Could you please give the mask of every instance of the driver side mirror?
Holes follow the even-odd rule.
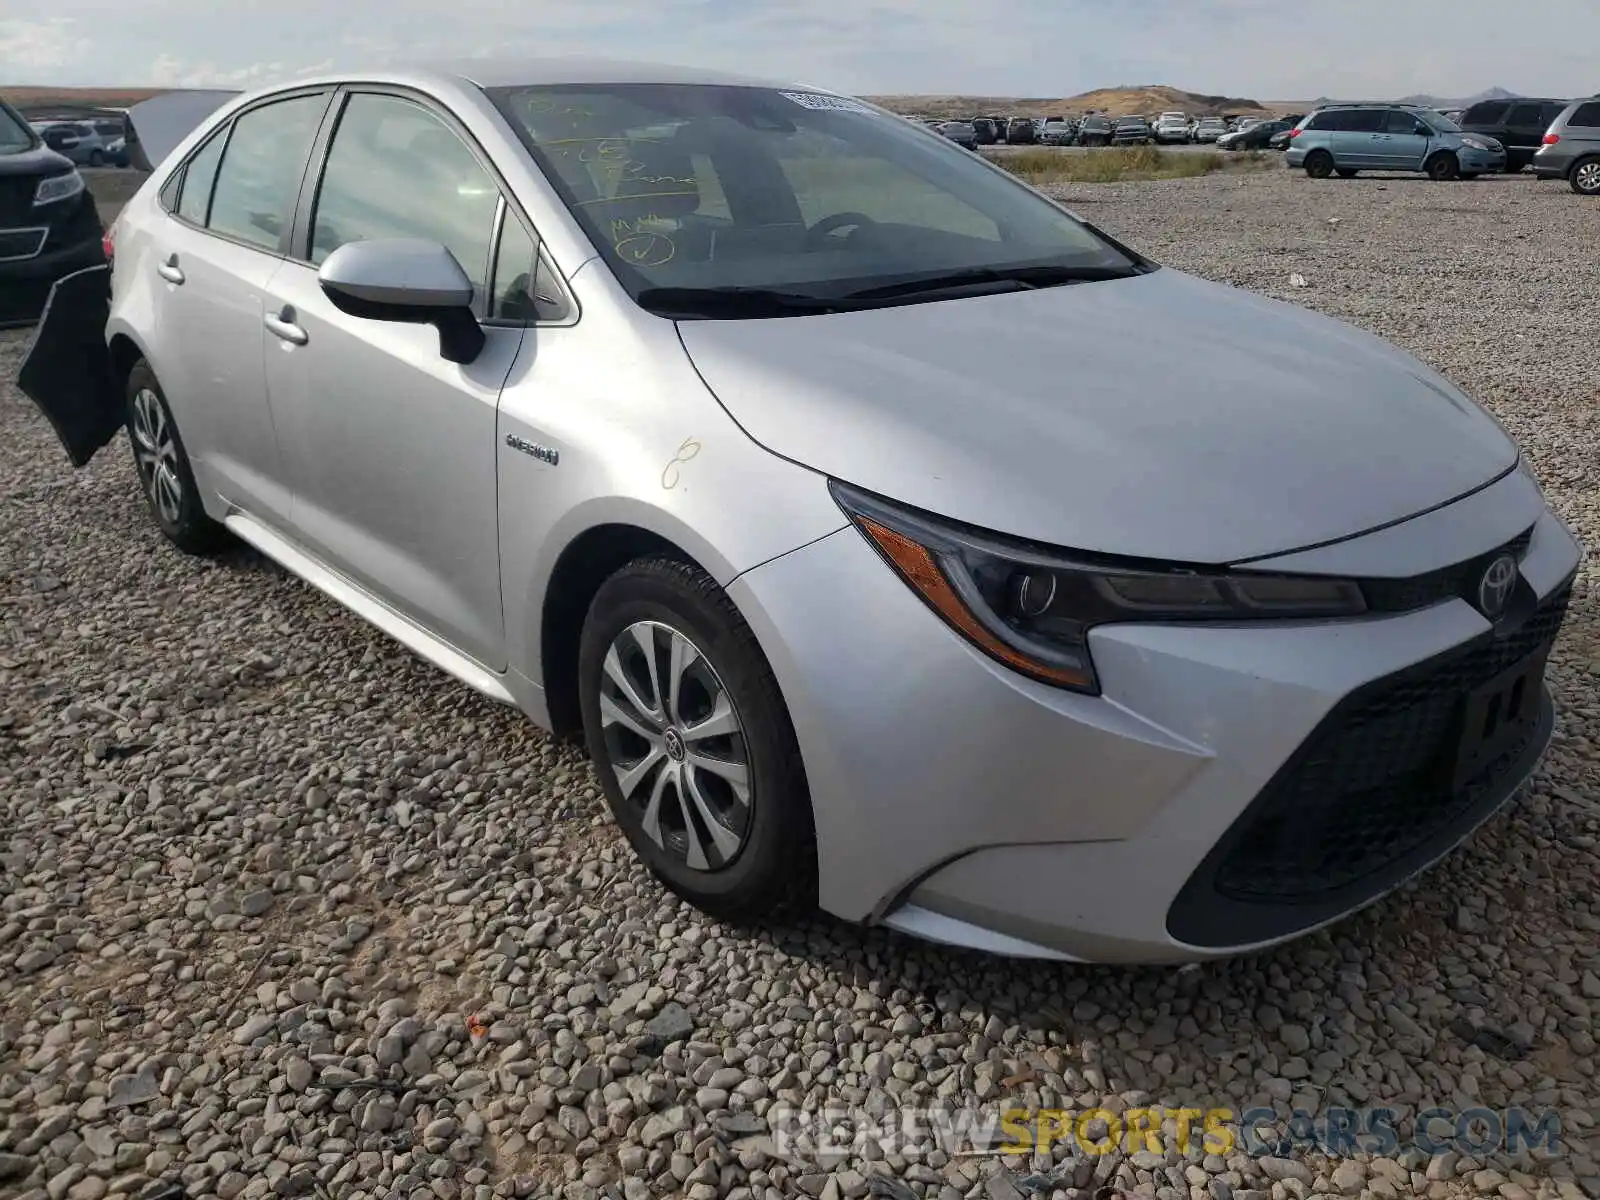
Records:
[[[473,362],[481,352],[487,340],[472,310],[473,285],[449,250],[435,242],[408,239],[376,239],[346,243],[331,253],[318,270],[318,280],[323,291],[337,308],[352,316],[372,320],[433,325],[438,329],[440,354],[447,360],[461,365]]]

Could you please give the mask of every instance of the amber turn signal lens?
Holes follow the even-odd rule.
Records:
[[[927,548],[899,533],[863,516],[858,518],[858,524],[914,590],[948,623],[987,654],[1015,670],[1047,683],[1081,689],[1093,685],[1093,680],[1084,672],[1068,670],[1038,662],[1021,654],[991,633],[960,598]]]

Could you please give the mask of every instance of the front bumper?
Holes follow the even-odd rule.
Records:
[[[26,258],[0,259],[0,327],[36,322],[52,287],[57,280],[82,269],[105,263],[101,237],[103,232],[92,197],[85,193],[81,201],[72,202],[74,206],[68,213],[46,212],[37,219],[37,223],[48,228],[49,233],[41,251]]]
[[[1107,626],[1090,640],[1105,694],[1093,698],[1035,684],[990,661],[945,627],[880,560],[854,529],[847,529],[741,576],[730,590],[767,651],[794,720],[813,796],[822,906],[847,919],[881,923],[936,940],[1007,954],[1111,962],[1174,962],[1236,954],[1297,936],[1371,902],[1448,850],[1513,793],[1532,768],[1549,735],[1548,712],[1515,758],[1462,803],[1429,808],[1427,831],[1384,858],[1394,804],[1366,797],[1376,817],[1323,831],[1381,843],[1350,878],[1310,899],[1270,891],[1240,899],[1239,872],[1267,877],[1273,862],[1296,872],[1299,841],[1265,838],[1259,806],[1277,804],[1283,777],[1375,690],[1393,690],[1392,677],[1492,637],[1489,623],[1462,599],[1418,611],[1349,622],[1254,626]],[[1552,604],[1581,557],[1576,543],[1523,476],[1513,475],[1458,504],[1326,552],[1329,573],[1363,556],[1415,563],[1461,531],[1463,513],[1485,519],[1467,527],[1486,539],[1472,555],[1533,529],[1520,567],[1533,597]],[[1382,750],[1370,748],[1365,770],[1380,771]]]
[[[1496,173],[1504,170],[1507,160],[1505,149],[1485,151],[1470,147],[1463,147],[1457,151],[1458,160],[1463,171],[1477,173]]]

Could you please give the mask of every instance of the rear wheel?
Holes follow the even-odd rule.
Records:
[[[636,853],[668,888],[704,911],[730,919],[760,918],[788,899],[806,899],[815,883],[815,850],[809,795],[793,728],[770,666],[746,622],[721,588],[697,566],[664,557],[637,560],[604,582],[591,605],[580,639],[580,695],[586,742],[611,810]]]
[[[1324,179],[1333,174],[1335,167],[1333,158],[1327,151],[1317,150],[1308,154],[1304,162],[1304,168],[1307,175],[1313,178]]]
[[[1459,161],[1454,153],[1447,151],[1440,151],[1430,158],[1425,165],[1425,170],[1429,178],[1435,181],[1452,181],[1460,178],[1460,170]]]
[[[1579,160],[1573,167],[1569,176],[1569,182],[1573,191],[1583,195],[1600,195],[1600,155]]]
[[[161,388],[148,363],[141,359],[130,372],[126,390],[126,421],[138,476],[153,517],[166,538],[185,553],[204,554],[217,550],[229,542],[225,529],[206,515],[187,454]]]
[[[1356,177],[1358,172],[1355,168],[1340,168],[1336,171],[1340,178],[1349,179]]]

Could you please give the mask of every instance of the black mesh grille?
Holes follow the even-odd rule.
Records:
[[[1382,612],[1407,612],[1455,598],[1473,598],[1484,569],[1495,557],[1508,552],[1520,563],[1530,546],[1533,531],[1531,527],[1509,543],[1468,561],[1422,575],[1403,579],[1367,579],[1362,581],[1363,591],[1370,609]]]
[[[1322,723],[1292,764],[1247,811],[1215,873],[1214,890],[1237,901],[1278,904],[1307,902],[1350,885],[1410,853],[1474,807],[1528,751],[1534,730],[1456,787],[1450,776],[1466,696],[1524,661],[1539,661],[1549,650],[1565,615],[1570,589],[1565,587],[1507,636],[1481,640],[1465,650],[1390,676],[1352,694]]]

